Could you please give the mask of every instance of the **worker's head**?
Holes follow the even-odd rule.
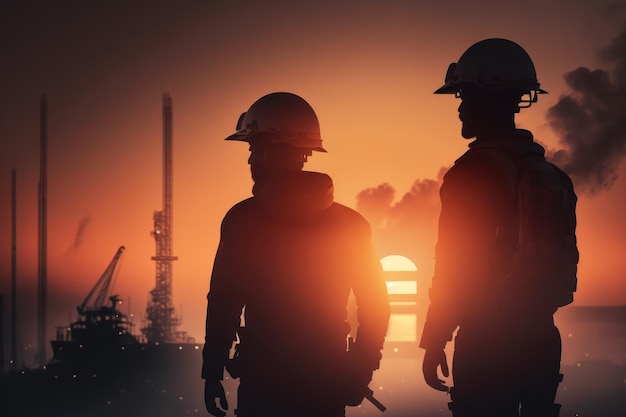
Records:
[[[286,143],[276,143],[266,140],[262,137],[252,137],[249,142],[250,144],[250,156],[248,160],[253,180],[256,182],[269,179],[282,177],[291,173],[301,171],[303,166],[311,152],[303,148],[296,147]]]
[[[519,111],[520,100],[523,93],[518,90],[502,88],[498,89],[477,86],[473,84],[465,84],[459,91],[457,96],[462,100],[458,108],[460,119],[462,123],[462,137],[467,138],[495,136],[515,129],[514,115]]]
[[[236,133],[225,139],[249,142],[251,154],[249,161],[253,177],[256,181],[269,175],[281,175],[286,171],[301,170],[308,157],[314,151],[327,152],[322,146],[319,124],[316,114],[309,104],[302,98],[294,94],[286,92],[277,92],[263,96],[251,105],[247,112],[243,113],[238,120]]]
[[[521,108],[528,107],[537,100],[537,96],[547,92],[540,88],[533,62],[524,49],[516,43],[506,39],[492,38],[483,40],[473,45],[464,52],[456,63],[450,64],[445,78],[445,84],[437,90],[434,94],[455,94],[455,97],[463,99],[459,109],[459,115],[463,123],[462,135],[467,139],[497,133],[507,129],[515,129],[514,116]]]

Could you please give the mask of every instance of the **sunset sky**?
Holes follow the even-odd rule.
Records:
[[[626,3],[612,0],[445,1],[184,1],[3,1],[0,6],[0,285],[8,312],[10,288],[11,168],[17,169],[17,249],[21,323],[33,324],[37,267],[37,188],[39,177],[39,99],[45,93],[48,103],[48,222],[49,336],[57,325],[65,325],[107,266],[120,244],[126,246],[114,292],[129,300],[136,318],[144,315],[149,292],[155,285],[154,241],[151,237],[153,211],[161,209],[162,95],[169,92],[173,101],[174,139],[174,256],[174,305],[182,309],[183,329],[201,341],[210,273],[221,220],[230,206],[251,194],[247,145],[222,140],[233,132],[238,118],[258,97],[274,91],[289,91],[303,96],[317,112],[327,154],[314,154],[305,169],[327,172],[335,179],[335,200],[368,213],[381,255],[397,254],[409,256],[424,276],[430,278],[440,175],[465,150],[468,142],[461,138],[456,99],[431,93],[443,83],[446,68],[472,44],[488,37],[506,37],[522,45],[534,60],[541,87],[550,92],[518,116],[518,126],[529,129],[552,152],[562,149],[578,190],[579,288],[576,305],[622,305],[626,303],[626,169],[623,156],[626,151]],[[584,119],[571,110],[569,96],[585,110],[604,109],[603,117]],[[577,120],[576,130],[556,130],[555,125],[570,126]],[[583,66],[597,73],[580,70],[567,79],[563,76]]]

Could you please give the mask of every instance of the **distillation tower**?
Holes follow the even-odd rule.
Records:
[[[156,262],[156,286],[151,291],[146,312],[147,325],[141,330],[149,343],[166,343],[185,342],[190,340],[186,332],[176,331],[181,322],[172,304],[172,262],[178,259],[173,254],[172,244],[173,240],[172,232],[173,168],[173,134],[172,101],[169,94],[163,94],[163,208],[159,211],[155,211],[153,216],[154,230],[150,233],[155,240],[156,246],[156,255],[150,258]]]

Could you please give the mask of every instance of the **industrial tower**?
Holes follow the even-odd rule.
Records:
[[[172,304],[172,262],[178,259],[172,255],[172,221],[173,179],[172,104],[171,97],[167,93],[163,95],[163,210],[155,211],[153,217],[154,229],[151,233],[155,240],[156,246],[156,256],[150,258],[156,262],[156,287],[150,291],[151,298],[148,302],[147,309],[147,325],[141,330],[149,343],[165,343],[186,342],[190,339],[185,332],[181,332],[176,330],[180,323],[179,319]]]
[[[40,180],[38,186],[38,274],[37,297],[37,358],[39,366],[44,366],[47,362],[47,335],[46,331],[47,327],[47,97],[42,94],[40,102]]]

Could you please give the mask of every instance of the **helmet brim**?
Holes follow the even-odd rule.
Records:
[[[455,94],[459,89],[459,84],[444,84],[443,86],[433,92],[433,94]],[[531,91],[535,91],[538,94],[548,94],[548,92],[540,88],[535,88],[537,89],[531,89]]]
[[[246,134],[235,133],[225,138],[224,140],[229,141],[234,141],[249,142],[250,135]],[[327,153],[327,150],[320,146],[299,146],[292,143],[286,142],[275,142],[278,143],[285,143],[295,147],[316,151],[320,152]]]
[[[248,135],[244,135],[239,133],[235,133],[225,138],[224,140],[229,141],[239,141],[248,142]]]
[[[453,94],[458,90],[458,86],[457,85],[449,84],[444,84],[443,86],[433,92],[433,94]]]

